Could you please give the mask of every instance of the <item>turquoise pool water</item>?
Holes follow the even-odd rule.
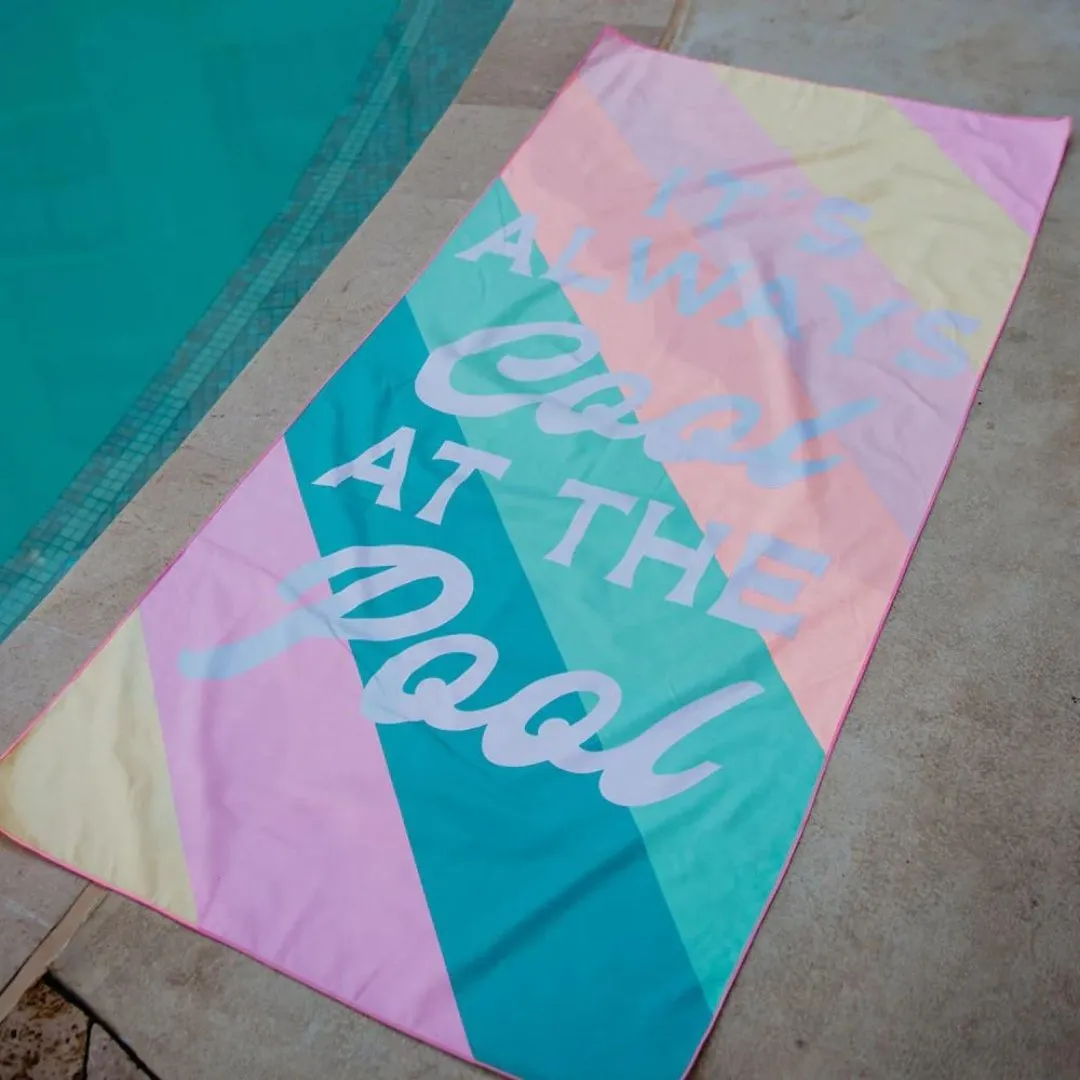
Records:
[[[510,5],[508,0],[75,0],[41,0],[0,10],[0,639],[36,604],[179,443],[286,315],[389,187],[453,98]]]

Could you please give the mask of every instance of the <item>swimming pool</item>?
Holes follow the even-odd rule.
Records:
[[[510,6],[509,0],[126,0],[44,0],[0,13],[0,640],[33,608],[184,438],[280,323],[387,190],[450,103]]]

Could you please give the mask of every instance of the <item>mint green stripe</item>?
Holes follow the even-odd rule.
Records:
[[[645,457],[638,440],[611,442],[590,433],[554,437],[539,432],[532,406],[497,418],[459,420],[469,444],[513,459],[502,481],[488,481],[492,497],[568,669],[599,669],[616,679],[623,689],[623,712],[601,736],[608,746],[636,735],[678,707],[730,683],[750,678],[765,687],[765,693],[698,730],[663,759],[663,770],[676,771],[708,759],[722,764],[722,770],[683,795],[633,811],[651,862],[709,1003],[717,1003],[782,869],[823,763],[822,753],[758,634],[704,614],[726,581],[718,563],[703,578],[694,611],[664,600],[682,571],[649,561],[641,566],[632,591],[603,580],[625,552],[650,498],[676,506],[662,530],[669,539],[696,546],[702,535],[663,466]],[[454,257],[515,218],[519,211],[501,182],[481,201],[408,296],[423,339],[431,349],[483,327],[549,320],[577,320],[569,301],[553,283],[509,273],[507,259],[487,255],[475,263]],[[631,515],[601,510],[569,568],[544,560],[565,532],[578,504],[555,495],[570,476],[640,497]],[[478,394],[519,388],[497,375],[490,358],[455,373],[455,387]],[[607,370],[599,358],[561,383]],[[542,273],[545,265],[538,251],[533,258],[534,274]],[[548,379],[540,388],[553,389],[561,381]]]

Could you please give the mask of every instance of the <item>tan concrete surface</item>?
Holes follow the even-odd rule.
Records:
[[[208,416],[28,620],[0,648],[0,743],[5,745],[24,729],[124,616],[204,520],[401,294],[501,167],[605,22],[650,43],[659,40],[671,9],[671,0],[518,0],[472,78],[402,178]],[[154,999],[155,988],[140,975],[144,966],[137,951],[125,948],[128,936],[146,930],[146,949],[158,957],[160,979],[185,970],[192,947],[226,952],[185,932],[164,933],[157,918],[128,905],[123,922],[93,920],[94,954],[112,974],[108,984],[94,978],[95,959],[79,950],[64,968],[71,981],[112,1002],[118,1027],[131,1023],[135,1049],[156,1039],[154,1024],[173,1025],[171,1015],[136,1008]],[[80,893],[78,880],[0,841],[0,989],[10,980]],[[235,1029],[212,1023],[215,1008],[238,988],[226,980],[212,999],[185,998],[189,1014],[180,1018],[198,1037],[172,1043],[161,1064],[164,1077],[279,1075],[251,1073],[236,1057],[237,1047],[255,1047],[237,1013]],[[309,1003],[282,1021],[268,1047],[312,1039],[306,1008],[339,1010],[339,1024],[373,1025],[240,958],[253,1017],[279,996]],[[197,1073],[188,1057],[203,1045],[221,1066],[218,1072]],[[114,951],[127,965],[105,963]]]
[[[14,976],[0,992],[0,1024],[4,1021],[18,1005],[24,996],[48,971],[50,966],[73,938],[75,934],[107,894],[95,886],[82,887],[82,883],[78,881],[77,886],[80,890],[74,902],[48,932]]]
[[[564,2],[550,5],[541,0],[519,0],[506,19],[489,48],[463,87],[458,99],[459,104],[543,109],[571,73],[606,23],[589,11],[571,17],[568,13],[554,18],[547,9],[552,6],[565,13],[568,7]],[[649,44],[657,44],[662,34],[672,6],[668,0],[663,20],[641,24],[629,22],[625,17],[608,18],[631,37]],[[608,11],[617,11],[621,5],[614,2],[606,6]]]
[[[416,196],[432,200],[464,200],[462,210],[467,210],[475,199],[494,179],[537,121],[539,110],[529,107],[493,107],[483,104],[454,104],[425,142],[421,150],[394,187],[393,197]],[[442,230],[443,239],[449,230]],[[430,248],[418,249],[417,254]]]

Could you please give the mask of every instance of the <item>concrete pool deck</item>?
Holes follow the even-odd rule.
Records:
[[[1070,152],[1028,275],[954,463],[837,748],[802,845],[694,1076],[746,1080],[868,1078],[1052,1080],[1080,1075],[1080,632],[1080,268],[1080,173]],[[209,416],[34,615],[0,649],[0,742],[9,743],[127,611],[178,548],[398,296],[516,146],[605,21],[644,41],[658,41],[672,12],[671,0],[519,0],[471,80],[397,185]],[[21,970],[30,982],[44,966],[117,1032],[162,1079],[463,1077],[482,1074],[375,1024],[240,956],[112,896],[96,907],[97,893],[52,867],[4,846],[0,850],[0,986]],[[818,0],[811,10],[800,0],[701,0],[679,6],[675,50],[748,67],[992,111],[1080,115],[1080,9],[1066,0],[1031,0],[1021,11],[1005,0]],[[81,905],[26,968],[27,958],[76,900]]]

